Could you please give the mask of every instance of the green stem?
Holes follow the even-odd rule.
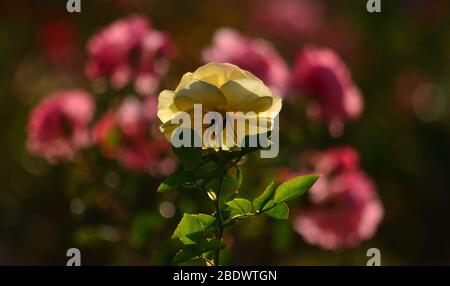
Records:
[[[225,177],[223,176],[222,176],[219,182],[219,184],[217,192],[217,197],[215,201],[215,206],[217,219],[216,238],[217,240],[222,241],[223,237],[224,224],[221,212],[221,197],[223,182]],[[221,249],[217,249],[214,253],[214,266],[219,266],[220,250]]]

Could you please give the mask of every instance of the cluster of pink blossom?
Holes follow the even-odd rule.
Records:
[[[166,73],[168,66],[168,59],[174,54],[174,48],[169,36],[165,33],[155,30],[150,23],[148,19],[141,16],[132,16],[118,21],[101,31],[89,40],[87,48],[88,49],[89,59],[86,65],[86,72],[88,77],[92,79],[101,77],[105,77],[109,79],[113,88],[121,88],[130,83],[134,84],[136,91],[141,94],[146,95],[152,94],[156,89],[161,77]]]
[[[168,57],[172,54],[173,46],[167,34],[152,29],[148,19],[140,16],[132,16],[116,22],[93,37],[88,44],[89,59],[86,68],[87,78],[108,77],[113,88],[119,88],[133,81],[137,93],[146,97],[127,97],[118,108],[109,108],[92,127],[95,105],[94,98],[86,92],[79,90],[65,90],[56,92],[42,100],[32,111],[28,126],[28,149],[34,154],[40,155],[53,163],[73,160],[77,152],[93,145],[98,146],[104,156],[117,160],[127,169],[144,172],[157,176],[166,176],[176,169],[176,162],[171,153],[171,147],[158,130],[158,120],[156,116],[156,97],[153,93],[162,75],[166,72]],[[58,46],[67,46],[65,41],[59,39],[59,26],[52,25],[45,28],[43,33],[56,41],[56,47],[52,44],[45,49],[51,59],[63,56],[53,51],[59,51]]]
[[[92,37],[87,44],[88,60],[85,73],[89,79],[104,78],[108,79],[113,89],[120,89],[129,84],[133,85],[140,97],[128,96],[115,108],[109,107],[93,124],[95,104],[92,95],[80,90],[58,91],[43,99],[32,111],[28,126],[28,148],[32,153],[40,155],[53,163],[63,160],[72,161],[79,150],[93,145],[97,146],[105,157],[117,160],[125,168],[136,171],[142,171],[157,176],[164,176],[172,173],[177,166],[171,152],[171,148],[158,129],[155,92],[162,76],[166,73],[168,62],[174,51],[174,47],[168,35],[153,28],[147,18],[140,16],[132,16],[116,22]],[[306,113],[310,119],[324,121],[332,135],[338,136],[342,131],[344,123],[360,116],[364,105],[361,93],[353,81],[351,73],[337,53],[330,49],[307,46],[299,50],[290,68],[270,42],[257,38],[250,38],[230,28],[223,28],[216,31],[211,46],[202,50],[202,57],[205,62],[215,61],[233,63],[253,73],[264,81],[276,93],[284,97],[287,104],[303,98],[306,102]],[[383,209],[372,180],[360,169],[358,153],[348,146],[308,154],[301,159],[310,168],[295,171],[289,170],[279,170],[279,177],[284,180],[299,173],[316,172],[322,176],[310,192],[310,205],[295,217],[294,228],[307,242],[329,249],[352,247],[373,235],[383,216]],[[301,9],[321,9],[310,1],[301,1],[301,6],[287,0],[281,2],[298,14]],[[57,60],[65,56],[51,45],[46,48],[50,58]],[[295,24],[296,17],[284,10],[277,12],[287,14],[290,19],[280,19],[280,25]],[[304,30],[320,19],[309,19],[305,26],[293,26],[294,31]],[[58,30],[51,26],[46,29],[49,38],[58,38]],[[55,45],[67,46],[65,41],[56,41]]]
[[[307,242],[321,247],[325,249],[337,249],[354,247],[363,240],[371,238],[375,232],[383,216],[383,207],[377,195],[374,183],[360,168],[358,153],[350,147],[335,147],[322,152],[307,153],[301,162],[311,167],[300,172],[316,172],[322,176],[309,192],[310,205],[302,210],[294,219],[294,228]],[[293,171],[284,169],[279,171],[279,177],[283,180],[297,175],[299,171]]]
[[[321,119],[328,123],[332,134],[338,135],[342,129],[342,125],[344,121],[357,118],[362,113],[363,101],[359,90],[353,82],[350,71],[337,55],[336,53],[328,49],[320,49],[313,47],[306,47],[299,52],[294,64],[291,76],[291,88],[299,90],[310,98],[307,111],[311,119]]]
[[[300,38],[311,34],[317,31],[323,23],[325,8],[321,0],[279,0],[275,1],[271,0],[251,0],[249,3],[249,18],[255,28],[273,36],[284,39],[294,41]]]
[[[246,69],[258,76],[272,88],[274,92],[278,93],[292,100],[298,100],[296,94],[300,93],[304,98],[308,99],[307,114],[311,120],[322,120],[327,123],[331,134],[337,136],[341,134],[345,121],[355,119],[361,114],[363,107],[363,100],[358,88],[354,83],[350,72],[347,67],[336,53],[330,49],[308,46],[299,51],[291,70],[271,44],[261,39],[254,39],[248,38],[238,32],[228,28],[221,28],[214,35],[213,45],[203,51],[202,55],[205,62],[213,61],[233,63]]]
[[[138,171],[145,171],[156,176],[165,176],[171,174],[176,169],[176,161],[171,155],[171,144],[163,138],[158,128],[158,123],[155,117],[156,111],[156,97],[149,97],[146,102],[142,103],[138,99],[130,97],[126,99],[116,111],[109,111],[104,114],[95,125],[93,129],[93,140],[99,146],[102,153],[107,157],[118,160],[125,168]]]
[[[232,63],[252,72],[270,86],[273,91],[277,93],[282,93],[286,88],[289,78],[289,73],[288,66],[270,43],[261,39],[250,39],[242,35],[238,32],[229,28],[220,28],[214,35],[213,45],[209,48],[203,50],[202,57],[205,62],[225,62]]]
[[[57,91],[47,97],[35,107],[31,114],[28,125],[28,139],[27,146],[31,153],[43,155],[47,160],[53,163],[59,160],[72,160],[77,150],[86,147],[90,144],[89,123],[93,116],[95,105],[90,95],[83,91],[79,90],[68,90],[66,91]]]
[[[53,64],[59,67],[64,68],[73,67],[77,61],[78,57],[76,48],[77,46],[79,36],[77,31],[73,24],[68,21],[57,20],[55,21],[51,21],[42,26],[39,31],[40,40],[38,43],[45,57]]]

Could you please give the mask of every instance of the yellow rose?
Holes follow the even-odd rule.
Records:
[[[172,141],[176,129],[181,126],[180,119],[187,115],[194,121],[188,124],[189,128],[201,133],[201,147],[228,150],[233,147],[242,147],[242,135],[255,135],[268,132],[273,128],[275,118],[281,110],[282,104],[281,98],[273,95],[270,89],[259,79],[251,73],[231,64],[225,63],[210,63],[198,68],[194,73],[189,72],[184,74],[180,82],[174,91],[165,90],[160,93],[158,100],[158,110],[157,115],[162,123],[160,129],[168,140]],[[214,122],[207,113],[215,112],[223,116],[224,121],[229,120],[218,130],[212,131],[210,127]],[[237,132],[233,120],[245,120],[245,130]],[[194,107],[198,108],[201,103],[201,114],[197,113]],[[222,136],[217,136],[219,131]]]

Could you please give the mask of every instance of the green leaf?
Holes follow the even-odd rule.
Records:
[[[222,176],[222,169],[219,163],[215,161],[211,160],[204,163],[195,171],[195,176],[198,178],[218,178]]]
[[[240,198],[236,198],[231,201],[227,202],[226,204],[231,210],[230,219],[234,218],[238,216],[250,214],[252,210],[252,206],[251,202],[245,199]]]
[[[273,182],[272,180],[271,184],[268,185],[266,189],[261,195],[254,199],[253,204],[255,210],[259,210],[263,209],[263,208],[272,197],[274,192],[275,192],[277,185],[274,180]]]
[[[242,184],[243,179],[242,176],[241,170],[237,165],[236,169],[237,167],[236,174],[236,189],[239,190]]]
[[[212,239],[208,240],[206,239],[201,241],[196,244],[191,244],[187,245],[181,250],[177,253],[173,260],[174,263],[180,263],[200,258],[203,253],[216,250],[225,248],[225,245],[220,241],[216,239]]]
[[[274,203],[281,203],[295,198],[301,195],[310,189],[314,183],[319,179],[319,175],[314,174],[312,175],[300,176],[290,180],[282,184],[276,189],[274,197]]]
[[[266,210],[263,210],[264,213],[269,216],[276,219],[288,219],[289,215],[289,208],[287,204],[285,203],[276,204],[273,200],[270,200],[265,207]]]
[[[225,248],[225,244],[223,242],[216,239],[209,239],[209,240],[199,243],[200,247],[203,251],[203,252],[216,250]]]
[[[222,193],[224,196],[228,196],[229,194],[236,193],[237,189],[237,184],[238,184],[236,180],[236,175],[231,173],[231,171],[228,171],[225,175],[223,179]],[[216,190],[218,186],[218,183],[215,187]],[[218,182],[220,180],[217,180],[217,184]]]
[[[250,202],[250,201],[247,200],[242,198],[236,198],[231,201],[227,202],[226,205],[232,209],[241,211],[244,213],[250,213],[251,211],[252,206]]]
[[[175,257],[173,258],[173,262],[178,264],[184,262],[196,259],[198,259],[200,256],[199,252],[195,246],[196,245],[189,245],[187,246],[176,253]]]
[[[158,192],[167,192],[172,190],[177,187],[182,185],[185,183],[189,182],[192,178],[191,174],[190,173],[186,171],[180,170],[171,175],[164,180],[160,185],[158,189]]]
[[[192,244],[196,243],[196,239],[193,239],[193,234],[205,232],[209,230],[211,226],[215,223],[216,219],[215,217],[210,215],[204,214],[184,214],[182,218],[172,236],[172,240],[178,238],[182,243],[187,244]]]

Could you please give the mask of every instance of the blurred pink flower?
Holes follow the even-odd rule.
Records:
[[[308,154],[306,160],[312,167],[307,171],[321,174],[320,178],[309,192],[310,205],[302,210],[294,219],[294,228],[308,243],[320,246],[325,249],[337,249],[355,247],[362,241],[372,237],[383,217],[383,207],[377,195],[374,184],[370,178],[360,169],[358,155],[356,151],[350,147],[338,147],[322,152]],[[290,172],[283,170],[279,174],[284,180],[292,176],[297,176],[296,172]]]
[[[289,73],[287,65],[270,43],[261,39],[251,39],[244,36],[232,29],[228,28],[222,28],[217,30],[214,36],[213,45],[202,52],[202,57],[205,62],[226,62],[234,64],[253,73],[262,80],[278,94],[282,93],[286,87],[289,77]]]
[[[337,137],[341,133],[344,121],[357,118],[361,114],[363,107],[363,100],[360,91],[353,81],[350,71],[334,51],[327,49],[320,49],[312,47],[307,47],[298,53],[293,69],[291,77],[291,88],[299,90],[310,98],[307,108],[307,112],[311,119],[321,119],[328,122],[331,134]]]
[[[49,60],[52,63],[60,67],[68,68],[72,66],[77,62],[78,52],[76,47],[78,42],[78,32],[74,25],[67,21],[60,20],[45,23],[40,29],[39,34],[39,44],[44,54]]]
[[[325,175],[359,169],[359,156],[356,150],[351,147],[345,146],[341,147],[331,148],[324,152],[320,153],[316,155],[311,155],[311,160],[314,164],[316,171],[322,174],[327,174]]]
[[[65,91],[59,91],[52,94],[39,103],[32,111],[28,124],[28,140],[27,144],[28,150],[32,153],[41,155],[54,164],[59,160],[72,160],[77,150],[90,145],[89,126],[89,122],[93,115],[95,106],[93,101],[89,94],[80,90],[69,90]]]
[[[297,216],[294,226],[295,229],[308,243],[320,246],[325,249],[336,249],[354,247],[358,245],[361,241],[371,238],[374,234],[383,216],[383,208],[375,193],[373,184],[369,178],[362,172],[355,171],[341,174],[326,184],[326,187],[329,193],[323,201],[312,207],[306,208],[301,214]]]
[[[130,17],[120,20],[112,24],[91,38],[88,43],[87,47],[89,56],[89,60],[86,66],[86,73],[89,78],[108,77],[111,81],[112,86],[117,89],[121,88],[130,83],[134,83],[135,88],[137,92],[144,95],[148,95],[155,91],[159,82],[161,77],[166,73],[168,66],[168,60],[173,54],[173,47],[172,42],[167,34],[153,29],[148,19],[141,16],[130,16]]]
[[[249,7],[250,18],[254,27],[265,32],[277,37],[291,40],[295,40],[300,37],[308,35],[317,30],[322,24],[324,16],[324,7],[322,1],[318,0],[251,0]]]
[[[136,171],[148,172],[152,175],[159,176],[164,176],[173,172],[176,167],[176,162],[171,153],[171,145],[164,138],[158,129],[158,123],[155,116],[156,112],[156,97],[149,97],[146,102],[142,103],[134,98],[127,98],[121,106],[115,112],[111,111],[106,112],[96,124],[93,130],[93,137],[104,155],[109,158],[116,159],[126,168]]]

